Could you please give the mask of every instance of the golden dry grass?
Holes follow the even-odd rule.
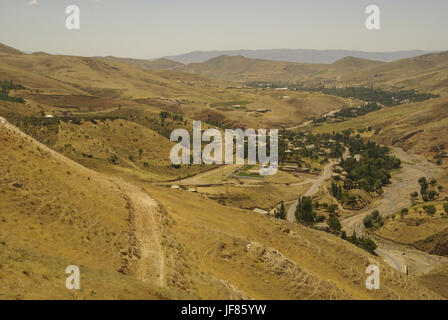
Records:
[[[220,291],[216,280],[226,281],[232,284],[233,294],[260,299],[341,299],[346,298],[369,299],[383,299],[436,297],[403,275],[393,271],[380,260],[346,242],[331,235],[298,225],[273,219],[251,212],[220,205],[197,194],[163,188],[146,187],[150,194],[159,201],[173,222],[170,229],[182,246],[189,268],[192,272],[184,275],[195,283],[200,296],[211,299],[228,297],[228,293]],[[376,292],[365,290],[365,267],[371,263],[378,264],[382,271],[382,289]]]
[[[401,216],[399,213],[395,214],[394,218],[387,219],[385,225],[375,232],[388,239],[407,244],[414,244],[419,241],[423,240],[442,232],[448,228],[448,218],[446,218],[443,208],[443,202],[432,202],[414,206],[410,208],[408,214]],[[428,215],[423,208],[424,205],[435,205],[437,212],[433,215]]]
[[[1,183],[0,202],[0,237],[2,249],[0,255],[0,277],[2,281],[0,296],[4,299],[56,298],[61,299],[120,299],[139,298],[152,299],[177,296],[176,290],[170,293],[164,288],[159,289],[154,281],[142,282],[137,273],[139,245],[133,233],[130,223],[132,202],[126,195],[126,185],[100,175],[77,164],[53,152],[17,131],[0,125],[0,141],[3,151],[0,156]],[[72,264],[80,266],[83,291],[69,292],[65,287],[65,268]]]

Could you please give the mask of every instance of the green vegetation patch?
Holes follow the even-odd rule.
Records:
[[[0,81],[1,88],[0,95],[0,100],[13,102],[20,103],[24,103],[24,99],[20,97],[14,97],[9,95],[10,90],[21,90],[25,89],[25,87],[19,84],[15,84],[13,81],[9,81],[3,80],[4,81]]]

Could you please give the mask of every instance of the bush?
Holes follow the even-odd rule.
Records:
[[[329,227],[333,230],[338,231],[340,231],[342,227],[339,220],[338,219],[335,215],[331,214],[329,217],[328,222]]]
[[[118,157],[114,154],[110,157],[109,161],[110,159],[110,163],[111,162],[115,164],[117,163],[118,159]]]
[[[444,203],[443,206],[445,213],[447,213],[448,215],[448,203]]]
[[[434,190],[430,190],[428,193],[428,198],[429,200],[433,200],[438,197],[438,193]]]
[[[366,229],[367,228],[372,228],[373,226],[373,219],[371,215],[368,215],[364,218],[363,223]]]
[[[368,229],[371,228],[375,227],[379,227],[383,225],[384,223],[382,220],[382,216],[381,218],[380,213],[378,210],[374,210],[371,214],[366,216],[363,221],[364,226]]]
[[[356,233],[349,237],[348,238],[344,232],[343,234],[343,239],[346,238],[346,240],[365,250],[374,255],[375,255],[375,251],[377,247],[376,243],[372,240],[368,238],[363,237],[357,238]]]
[[[429,206],[424,206],[423,208],[427,214],[432,215],[434,215],[436,213],[436,209],[434,205],[427,205]]]

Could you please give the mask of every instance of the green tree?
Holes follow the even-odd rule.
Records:
[[[426,178],[425,177],[421,177],[418,181],[419,184],[421,188],[420,192],[422,196],[422,197],[427,194],[428,186],[429,186]]]
[[[430,190],[428,193],[428,199],[430,200],[434,200],[438,195],[438,193],[434,190]]]
[[[275,215],[275,217],[279,219],[284,219],[282,220],[286,219],[286,211],[284,206],[284,202],[282,200],[279,210],[276,210]]]
[[[311,197],[302,197],[301,199],[300,197],[296,210],[295,215],[297,220],[306,224],[311,224],[315,223],[316,215],[313,211],[312,201]]]
[[[366,229],[367,228],[372,228],[373,226],[373,219],[371,215],[368,215],[364,218],[363,223]]]
[[[427,205],[429,206],[424,206],[423,208],[427,214],[432,215],[434,215],[436,213],[436,209],[434,205]]]
[[[342,228],[339,220],[334,214],[330,214],[328,221],[328,224],[331,229],[337,231],[341,231],[341,227]]]

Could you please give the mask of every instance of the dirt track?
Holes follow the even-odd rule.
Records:
[[[122,193],[129,205],[130,217],[130,230],[136,241],[135,245],[140,253],[138,258],[137,267],[137,276],[140,280],[145,281],[152,280],[160,286],[164,286],[164,252],[161,244],[160,217],[160,212],[158,203],[148,194],[140,188],[117,178],[111,178],[89,169],[53,150],[31,137],[27,135],[18,128],[9,123],[6,119],[0,117],[0,124],[16,134],[31,142],[46,152],[50,154],[56,159],[64,163],[69,167],[77,170],[98,181],[103,181],[106,183],[113,183]]]
[[[319,189],[325,181],[331,177],[331,167],[338,163],[335,161],[333,161],[329,163],[324,167],[322,175],[320,175],[318,179],[315,181],[304,195],[304,196],[311,197],[316,193],[317,193]],[[287,215],[287,220],[291,222],[295,222],[295,211],[298,204],[297,200],[291,206],[288,210]]]

